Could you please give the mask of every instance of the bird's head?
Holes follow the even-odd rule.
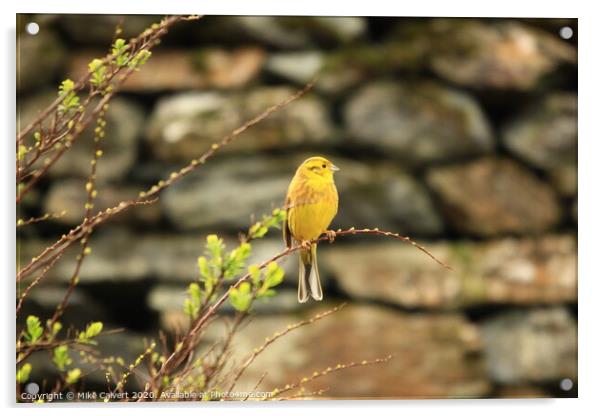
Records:
[[[316,175],[325,179],[332,180],[334,173],[340,169],[327,159],[323,157],[316,156],[306,159],[301,165],[299,169],[309,177],[314,177]]]

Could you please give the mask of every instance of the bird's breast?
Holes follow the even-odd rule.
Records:
[[[291,233],[296,240],[301,241],[315,239],[325,232],[336,214],[338,207],[338,196],[335,185],[331,182],[323,183],[312,183],[308,181],[307,183],[301,183],[294,189],[292,189],[289,195],[291,204],[288,215],[288,222]]]

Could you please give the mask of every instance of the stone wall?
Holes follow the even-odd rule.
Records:
[[[216,232],[230,241],[256,217],[281,204],[293,171],[307,155],[324,154],[342,169],[336,176],[341,209],[332,227],[376,227],[412,236],[455,269],[446,271],[415,248],[376,237],[360,236],[320,246],[320,266],[326,300],[321,304],[296,302],[296,259],[285,260],[287,278],[277,297],[257,307],[255,319],[236,338],[234,355],[248,353],[268,336],[295,321],[346,300],[348,307],[275,343],[252,367],[240,386],[252,387],[266,369],[265,389],[277,387],[338,363],[394,355],[388,364],[334,373],[313,385],[331,397],[512,397],[577,395],[577,271],[577,79],[576,20],[447,19],[213,16],[174,28],[141,71],[131,78],[108,112],[104,156],[99,165],[99,209],[132,197],[200,153],[246,119],[281,100],[318,73],[317,85],[311,93],[251,129],[202,168],[165,192],[158,204],[132,209],[97,230],[64,322],[79,326],[90,320],[103,320],[109,328],[124,327],[129,331],[108,338],[100,346],[130,357],[141,351],[141,340],[185,322],[182,307],[187,282],[193,280],[205,235]],[[105,55],[116,24],[123,20],[123,36],[133,36],[158,19],[152,16],[39,16],[20,16],[41,24],[38,36],[19,33],[18,123],[24,125],[53,98],[60,79],[80,77],[93,57]],[[24,204],[20,217],[67,211],[59,220],[24,229],[18,236],[20,258],[29,259],[59,235],[81,221],[92,142],[84,139],[72,149]],[[47,316],[59,299],[73,268],[74,254],[65,256],[40,287],[33,291],[26,312]],[[254,244],[251,262],[265,260],[283,247],[278,234]],[[557,35],[560,27],[570,25],[576,36],[568,42]],[[559,382],[567,377],[576,383],[570,391],[562,391]],[[209,340],[224,331],[217,326],[207,335]]]

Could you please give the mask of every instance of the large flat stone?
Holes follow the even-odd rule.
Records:
[[[552,304],[560,302],[575,302],[577,298],[576,245],[574,237],[558,235],[540,238],[506,239],[481,243],[424,243],[425,247],[434,255],[451,266],[453,270],[445,269],[415,247],[399,242],[380,241],[371,243],[365,240],[382,237],[356,236],[363,241],[348,248],[339,242],[321,249],[320,258],[323,269],[329,271],[343,291],[354,299],[364,299],[388,302],[408,308],[451,308],[483,304]]]

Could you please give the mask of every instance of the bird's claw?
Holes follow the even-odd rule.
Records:
[[[306,250],[310,250],[311,248],[311,242],[306,240],[303,241],[302,240],[300,244],[302,248]]]
[[[336,237],[336,232],[333,230],[327,230],[326,233],[326,235],[330,243],[333,243]]]

